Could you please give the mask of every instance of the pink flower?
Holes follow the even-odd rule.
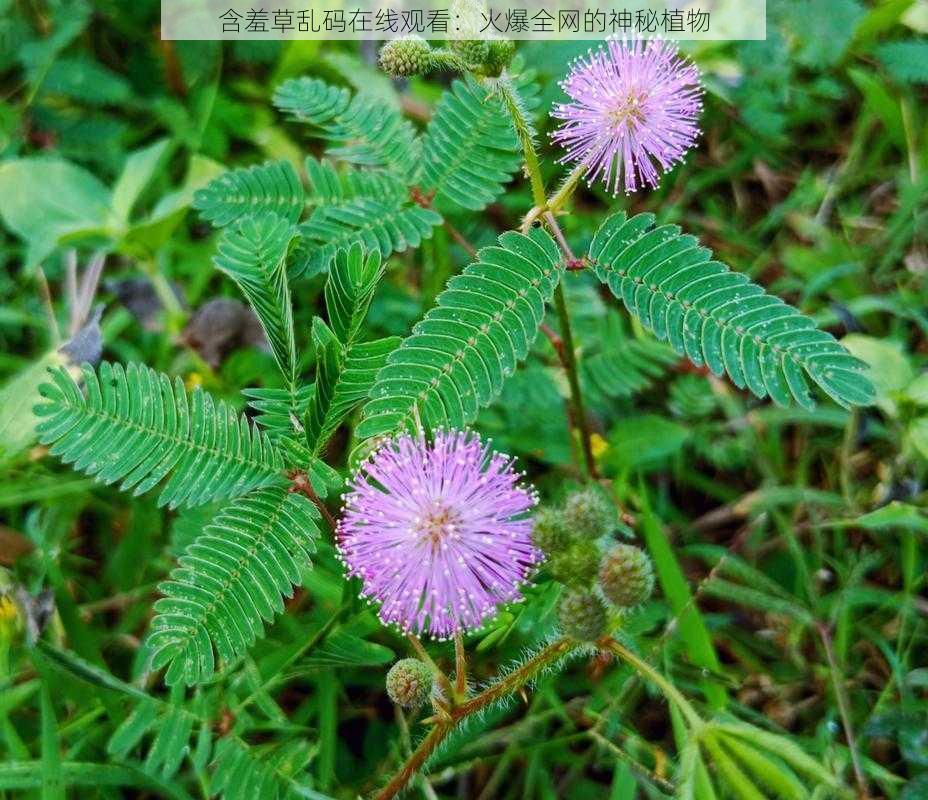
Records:
[[[683,159],[687,151],[695,144],[699,131],[696,121],[702,106],[698,67],[681,57],[673,44],[660,40],[609,41],[607,51],[599,50],[575,61],[567,78],[560,85],[572,102],[555,105],[551,116],[564,121],[551,138],[567,150],[561,162],[578,162],[586,167],[585,176],[590,183],[599,178],[616,195],[622,183],[627,194],[646,184],[656,188],[661,174]]]
[[[542,556],[532,543],[530,510],[538,500],[532,491],[521,485],[511,458],[491,451],[475,433],[450,431],[436,433],[433,442],[403,434],[385,444],[362,465],[351,486],[337,533],[337,547],[350,575],[362,578],[363,596],[380,603],[381,621],[398,625],[401,629],[446,638],[459,631],[478,628],[500,605],[521,599],[520,587]]]

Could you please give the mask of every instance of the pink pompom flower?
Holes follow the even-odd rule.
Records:
[[[543,556],[531,541],[532,521],[529,512],[538,500],[533,491],[522,485],[510,457],[494,452],[472,432],[438,431],[430,443],[422,436],[400,435],[384,444],[361,466],[350,487],[336,537],[338,551],[350,575],[361,577],[364,597],[380,603],[380,619],[407,632],[424,633],[446,639],[457,632],[476,629],[503,604],[521,599],[520,587]]]
[[[554,106],[551,116],[564,122],[552,135],[553,141],[563,146],[567,152],[560,162],[576,162],[586,167],[585,177],[590,182],[600,179],[615,196],[621,187],[629,194],[644,185],[657,187],[661,174],[682,160],[699,136],[697,120],[702,108],[702,90],[697,67],[680,55],[675,45],[659,39],[639,40],[608,40],[606,50],[601,49],[575,61],[567,78],[559,84],[572,101]]]

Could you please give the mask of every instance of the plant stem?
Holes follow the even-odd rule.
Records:
[[[598,474],[592,450],[591,433],[580,386],[570,318],[562,285],[560,281],[554,289],[554,302],[560,325],[560,334],[563,341],[564,363],[570,389],[574,423],[579,431],[587,477],[596,481]],[[551,206],[546,196],[537,155],[532,138],[531,125],[525,117],[517,96],[509,83],[500,81],[501,94],[512,118],[523,149],[525,166],[530,182],[537,213],[543,213],[546,221],[568,261],[575,261],[574,256],[553,214],[545,211]],[[569,197],[580,176],[577,172],[577,179],[571,175],[553,199],[561,205]]]
[[[599,642],[602,648],[608,650],[631,666],[642,675],[647,678],[661,690],[667,699],[673,701],[684,715],[691,728],[698,729],[703,725],[703,720],[686,698],[659,672],[645,661],[612,638],[607,637]]]
[[[851,758],[852,766],[859,792],[859,796],[865,800],[869,800],[867,782],[863,772],[857,747],[847,699],[841,679],[841,674],[836,661],[832,644],[830,631],[825,624],[819,623],[817,628],[825,650],[834,691]]]
[[[580,387],[577,364],[571,325],[562,283],[558,283],[554,292],[554,302],[559,321],[563,345],[563,359],[570,389],[572,406],[576,425],[580,433],[581,445],[588,477],[593,481],[599,477],[592,449],[591,434]]]
[[[544,648],[532,658],[471,699],[449,710],[450,721],[441,721],[434,726],[388,784],[375,795],[375,800],[389,800],[397,795],[413,777],[443,740],[461,721],[506,696],[522,688],[547,668],[578,647],[579,643],[567,638],[562,638]]]
[[[466,656],[464,648],[463,639],[459,630],[454,635],[455,655],[455,690],[456,698],[465,698],[467,693],[467,673]]]
[[[555,193],[548,201],[546,210],[555,215],[568,201],[572,197],[587,166],[581,163],[570,173]]]

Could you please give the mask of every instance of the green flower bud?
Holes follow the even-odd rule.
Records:
[[[589,540],[581,540],[571,544],[564,550],[557,553],[549,560],[548,565],[549,570],[555,579],[569,586],[590,586],[596,578],[599,568],[602,555],[596,542]]]
[[[606,606],[598,596],[590,592],[580,591],[570,591],[561,597],[558,608],[558,615],[560,626],[564,634],[573,638],[583,641],[594,641],[605,634],[608,618]]]
[[[389,671],[386,677],[386,688],[388,695],[393,702],[401,706],[409,708],[421,705],[427,701],[431,694],[433,682],[433,673],[427,664],[415,658],[406,658],[395,663]]]
[[[599,583],[603,593],[609,602],[620,608],[630,608],[641,604],[649,598],[654,588],[654,577],[652,564],[648,555],[640,548],[627,544],[618,544],[604,557],[599,574]]]
[[[572,537],[564,522],[562,514],[558,510],[549,508],[542,508],[535,515],[532,537],[534,544],[546,554],[550,556],[565,550],[571,543]]]
[[[573,534],[581,537],[597,538],[611,531],[615,525],[616,515],[614,506],[601,492],[594,489],[587,489],[571,495],[566,502],[564,510],[564,519]]]
[[[485,61],[487,72],[493,76],[498,76],[510,63],[515,53],[515,44],[512,40],[504,38],[489,40],[488,46],[489,52]]]
[[[390,41],[383,46],[380,52],[380,66],[389,74],[394,77],[400,77],[417,75],[428,71],[431,66],[431,47],[428,42],[415,34]]]
[[[454,40],[450,43],[452,51],[456,53],[468,66],[482,65],[487,59],[490,51],[488,42],[485,40]]]

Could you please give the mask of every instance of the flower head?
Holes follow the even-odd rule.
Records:
[[[553,140],[567,149],[562,161],[578,162],[586,168],[586,177],[589,182],[599,179],[617,195],[621,184],[627,194],[646,184],[656,188],[661,174],[683,159],[698,137],[699,131],[696,121],[702,107],[698,68],[680,56],[674,44],[657,39],[625,41],[608,40],[606,51],[600,50],[574,62],[570,74],[560,85],[572,101],[554,106],[552,116],[565,122],[553,134]]]
[[[511,458],[494,452],[473,433],[440,430],[429,443],[421,436],[400,435],[386,443],[363,464],[352,484],[337,532],[337,548],[351,575],[361,577],[364,596],[381,604],[380,618],[405,630],[444,638],[462,630],[478,628],[501,604],[521,599],[519,587],[542,557],[531,540],[532,522],[527,512],[538,502],[533,492],[521,485]]]

